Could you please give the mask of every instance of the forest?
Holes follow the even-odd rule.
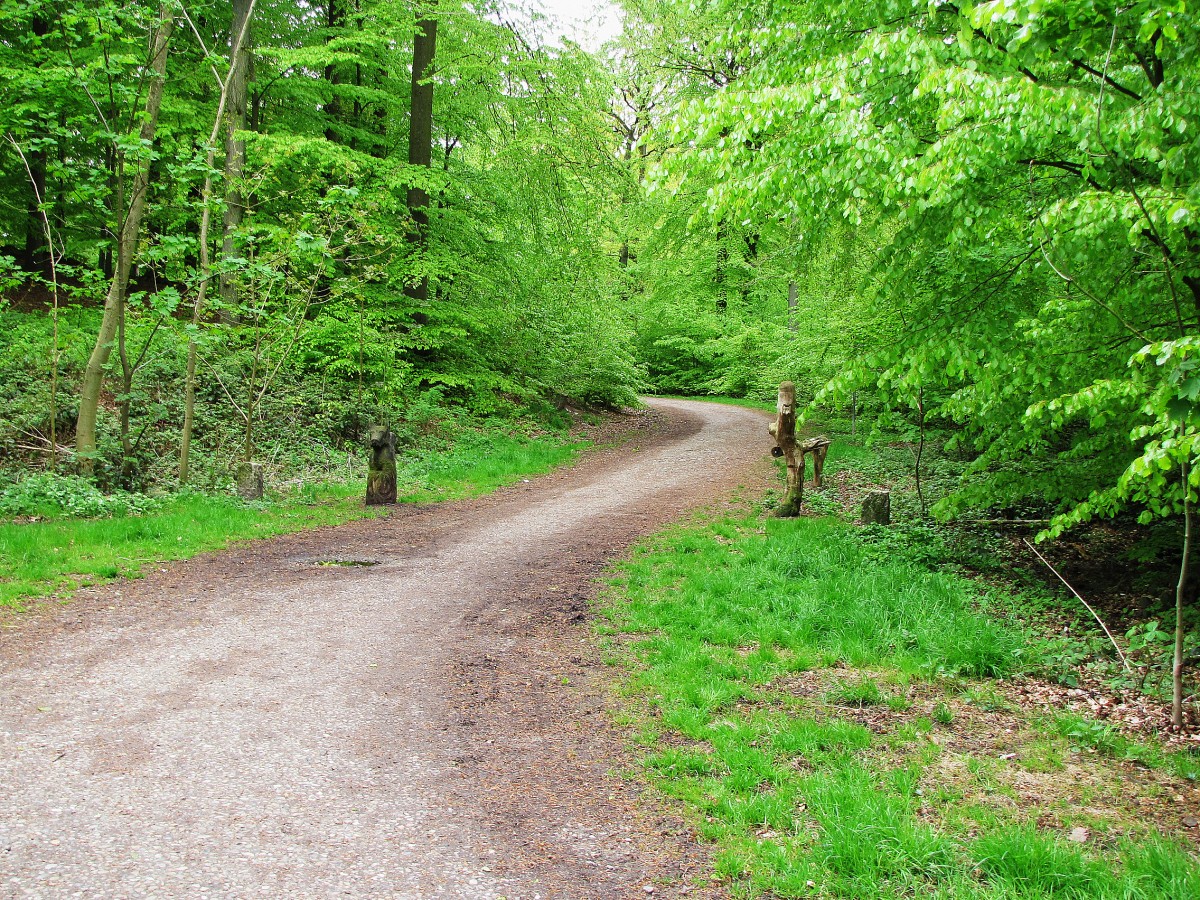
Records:
[[[248,536],[327,519],[232,502],[233,484],[265,468],[268,493],[359,495],[371,426],[390,427],[425,499],[467,472],[483,447],[538,472],[578,450],[568,425],[638,405],[640,395],[728,398],[773,406],[781,381],[795,382],[801,429],[834,435],[834,457],[893,487],[898,530],[884,540],[918,555],[986,533],[995,552],[1056,549],[1120,628],[1100,652],[1114,666],[1146,661],[1138,688],[1169,704],[1172,733],[1183,735],[1193,714],[1200,626],[1193,564],[1200,458],[1200,18],[1189,0],[620,0],[621,33],[599,47],[562,37],[540,7],[493,0],[0,0],[0,531],[7,554],[37,521],[133,515],[171,503],[224,503],[206,526]],[[0,577],[0,607],[43,591],[38,578],[76,587],[80,571],[108,578],[129,570],[107,557],[86,570],[64,561],[57,575]],[[832,494],[814,494],[811,512],[833,511]]]
[[[367,421],[404,421],[414,408],[451,407],[478,416],[543,404],[619,407],[643,392],[770,398],[778,381],[792,377],[814,410],[851,405],[872,423],[917,431],[943,423],[969,465],[939,511],[1032,505],[1056,517],[1051,532],[1121,513],[1179,521],[1189,500],[1200,378],[1194,371],[1200,298],[1195,19],[1184,3],[758,3],[627,2],[624,33],[600,52],[545,42],[540,17],[499,6],[427,2],[74,4],[64,0],[3,5],[0,235],[5,325],[1,447],[5,467],[76,470],[108,488],[188,483],[268,452],[286,421],[291,448],[356,446]]]

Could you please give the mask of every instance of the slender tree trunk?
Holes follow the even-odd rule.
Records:
[[[230,69],[227,79],[225,158],[225,207],[222,226],[222,262],[227,263],[236,256],[235,234],[244,217],[245,203],[240,184],[245,165],[245,141],[236,138],[236,133],[245,129],[247,108],[249,76],[252,56],[251,31],[251,19],[255,0],[232,0],[233,14],[230,43]],[[220,295],[223,302],[232,305],[236,300],[235,280],[224,270],[220,277]]]
[[[34,145],[27,154],[22,154],[30,191],[27,207],[23,268],[28,272],[38,274],[48,279],[52,276],[51,266],[52,248],[47,241],[43,218],[42,205],[46,198],[48,153]],[[30,24],[32,33],[38,37],[43,37],[49,32],[50,22],[44,15],[33,14]]]
[[[124,488],[130,488],[133,469],[133,448],[130,434],[131,430],[131,419],[132,387],[134,376],[134,368],[130,363],[127,349],[126,334],[126,304],[122,304],[119,315],[117,344],[118,356],[121,368],[121,392],[118,403],[121,449],[122,447],[121,483]]]
[[[76,428],[76,448],[80,470],[89,476],[93,471],[96,446],[96,425],[105,365],[110,357],[113,340],[121,315],[141,223],[145,210],[150,168],[148,161],[139,164],[130,193],[130,207],[120,226],[117,243],[117,263],[106,299],[99,333],[85,370],[81,387],[79,411]],[[139,139],[146,146],[153,143],[164,90],[168,47],[173,25],[172,5],[164,2],[160,14],[160,21],[151,38],[150,81]]]
[[[31,161],[13,137],[9,135],[8,139],[22,160],[34,194],[35,204],[42,229],[47,255],[49,274],[52,290],[52,343],[50,363],[49,432],[50,453],[48,467],[51,472],[56,471],[58,458],[57,429],[58,406],[57,401],[60,354],[59,337],[59,282],[57,272],[57,260],[54,235],[45,205],[44,179],[40,188]]]
[[[1171,717],[1173,726],[1180,728],[1183,724],[1183,675],[1184,603],[1189,574],[1189,565],[1192,537],[1192,510],[1188,499],[1189,489],[1189,465],[1185,462],[1182,468],[1184,499],[1184,533],[1183,552],[1176,592],[1176,606],[1175,637],[1172,674],[1173,684]]]
[[[787,303],[788,307],[787,322],[788,331],[794,336],[798,331],[798,323],[796,315],[798,302],[798,286],[794,281],[790,281],[788,287],[788,294]]]
[[[45,241],[44,224],[42,220],[41,203],[46,194],[47,157],[44,150],[31,150],[28,155],[29,178],[31,191],[28,203],[23,266],[27,272],[40,274],[44,277],[49,277],[49,254]]]
[[[242,45],[246,40],[256,0],[249,0],[241,28],[233,30],[231,38],[231,69],[221,86],[217,110],[209,140],[209,148],[206,160],[206,175],[201,194],[201,216],[198,241],[198,247],[201,276],[193,303],[192,324],[196,328],[202,320],[209,282],[212,276],[209,237],[211,221],[211,199],[213,191],[213,179],[212,172],[215,160],[215,146],[223,123],[234,74],[234,64],[240,55]],[[190,444],[194,424],[196,375],[198,350],[194,337],[189,338],[185,380],[185,406],[180,451],[179,484],[186,484],[190,474]]]
[[[726,312],[728,305],[728,294],[726,282],[726,271],[728,264],[728,250],[725,239],[726,235],[724,225],[718,228],[717,237],[715,278],[717,290],[716,305],[717,312]]]
[[[916,490],[918,497],[920,513],[922,520],[926,515],[926,507],[921,478],[921,466],[925,445],[925,409],[923,399],[923,388],[918,391],[917,401],[919,436],[918,444],[915,454],[915,464],[914,469]]]
[[[409,146],[409,164],[430,168],[432,159],[432,128],[434,88],[429,79],[436,50],[437,20],[432,16],[436,9],[436,2],[430,2],[425,9],[426,16],[418,22],[414,42],[411,90]],[[414,249],[422,250],[427,246],[429,194],[422,188],[410,188],[407,193],[407,206],[414,223],[414,230],[410,232],[409,239]],[[422,306],[428,302],[429,282],[426,275],[418,283],[406,286],[405,294]]]

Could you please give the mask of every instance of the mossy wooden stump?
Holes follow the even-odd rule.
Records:
[[[370,456],[367,482],[366,505],[376,505],[395,504],[397,497],[397,475],[395,455],[395,435],[386,427],[378,426],[372,428],[369,433]]]
[[[249,501],[262,499],[265,492],[265,472],[264,467],[261,463],[251,462],[241,462],[235,472],[238,496],[242,499]]]
[[[890,491],[875,491],[870,493],[864,498],[861,508],[861,520],[864,525],[879,525],[886,526],[890,525]]]

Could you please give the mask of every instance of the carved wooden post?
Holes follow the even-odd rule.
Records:
[[[822,487],[822,476],[824,462],[831,440],[823,435],[798,442],[797,447],[800,453],[800,460],[799,467],[802,479],[804,472],[804,456],[811,453],[813,457],[814,478],[813,485],[816,489]]]
[[[377,426],[370,429],[369,440],[371,452],[368,471],[366,505],[395,504],[397,497],[397,475],[395,457],[395,437],[388,427]]]
[[[813,454],[814,472],[814,487],[818,488],[822,487],[822,479],[823,467],[828,448],[828,445],[817,447]]]
[[[791,381],[781,383],[778,391],[777,412],[776,421],[769,426],[769,431],[775,438],[779,454],[785,458],[787,466],[787,487],[785,495],[776,512],[779,517],[793,517],[798,516],[803,498],[803,471],[798,465],[797,460],[795,434],[795,386]]]

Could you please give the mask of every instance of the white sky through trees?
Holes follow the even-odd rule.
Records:
[[[621,29],[621,22],[617,8],[606,0],[534,0],[544,12],[558,22],[558,27],[546,29],[546,35],[562,34],[577,41],[586,48],[593,50],[619,33]]]

